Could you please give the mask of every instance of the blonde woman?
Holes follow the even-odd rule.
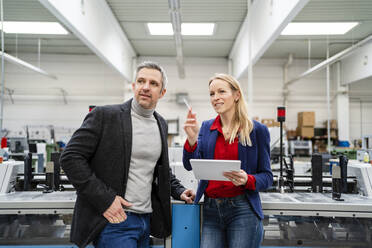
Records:
[[[187,137],[184,148],[183,159],[184,167],[188,170],[192,170],[189,160],[193,158],[210,159],[241,160],[241,171],[225,172],[224,175],[229,181],[210,181],[202,180],[199,185],[194,203],[198,203],[204,193],[203,218],[201,248],[236,248],[259,247],[262,240],[263,232],[262,220],[263,214],[258,191],[269,188],[272,184],[273,178],[270,166],[270,137],[267,127],[249,118],[243,94],[239,82],[230,75],[222,74],[217,74],[209,80],[209,90],[211,103],[218,116],[214,119],[204,121],[199,131],[196,115],[189,110],[184,127]]]

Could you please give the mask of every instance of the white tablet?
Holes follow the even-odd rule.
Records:
[[[223,176],[223,172],[238,171],[241,169],[241,161],[239,160],[223,160],[203,159],[190,159],[190,162],[192,166],[192,170],[197,180],[213,180],[224,181],[228,181],[230,180]]]

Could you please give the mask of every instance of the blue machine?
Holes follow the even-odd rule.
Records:
[[[200,244],[200,205],[186,204],[181,203],[179,204],[172,204],[172,247],[181,248],[199,248]]]

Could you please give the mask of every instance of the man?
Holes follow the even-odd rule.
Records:
[[[171,232],[170,196],[191,203],[195,195],[193,191],[185,189],[170,171],[169,166],[167,140],[167,125],[164,119],[154,110],[159,99],[163,97],[166,91],[166,76],[164,70],[154,62],[144,62],[137,67],[136,78],[132,86],[134,93],[134,98],[122,104],[97,107],[87,115],[81,127],[75,132],[60,159],[61,164],[70,181],[77,190],[77,198],[74,211],[71,233],[71,241],[82,247],[93,241],[96,247],[149,247],[149,234],[159,238],[167,237]]]

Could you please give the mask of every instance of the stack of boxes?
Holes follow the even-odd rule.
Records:
[[[305,138],[313,138],[314,136],[315,116],[315,112],[300,112],[299,111],[298,116],[297,135],[302,137]]]

